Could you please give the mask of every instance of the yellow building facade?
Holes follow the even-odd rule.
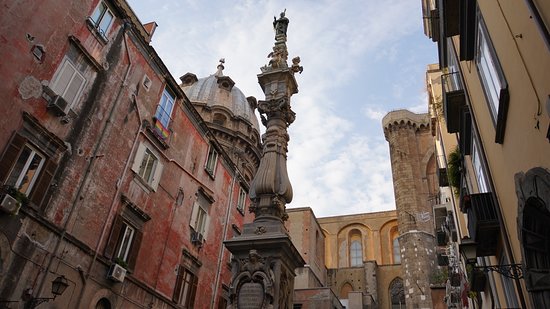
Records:
[[[439,168],[447,168],[448,176],[451,152],[458,160],[459,173],[454,176],[454,220],[458,225],[459,242],[464,250],[471,241],[476,243],[476,258],[469,261],[470,266],[463,268],[470,284],[468,297],[464,300],[484,308],[550,308],[550,72],[550,2],[537,0],[515,1],[439,1],[423,0],[425,33],[437,43],[439,54],[439,64],[429,68],[427,78],[432,117],[438,124],[434,131],[439,154],[443,159]],[[458,152],[454,151],[453,144],[458,145]]]

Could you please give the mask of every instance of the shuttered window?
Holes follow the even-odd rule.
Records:
[[[105,256],[111,259],[117,259],[126,263],[129,270],[134,270],[143,235],[141,231],[129,223],[121,216],[116,216],[113,223],[109,240],[105,249]]]
[[[54,175],[57,165],[35,146],[29,143],[27,139],[16,133],[13,137],[8,145],[0,162],[0,183],[14,187],[21,192],[27,195],[36,206],[42,206],[48,191],[49,185]]]
[[[218,157],[218,153],[215,148],[211,145],[209,150],[205,168],[206,170],[210,175],[210,176],[214,177],[215,171],[216,166]]]
[[[237,204],[237,208],[241,213],[245,213],[244,212],[246,197],[246,192],[241,186],[239,189],[239,195]]]
[[[56,94],[61,96],[67,102],[69,106],[73,106],[79,98],[83,88],[84,88],[86,81],[85,77],[79,72],[74,64],[67,58],[65,58],[62,63],[57,72],[51,84],[51,88]]]
[[[178,273],[175,286],[173,300],[177,303],[184,306],[182,308],[193,308],[194,304],[198,281],[198,277],[185,267],[180,265],[178,269]]]
[[[134,162],[132,166],[132,170],[148,185],[150,186],[153,191],[156,191],[163,171],[163,166],[158,157],[152,149],[142,143],[139,145],[138,149],[134,158]]]

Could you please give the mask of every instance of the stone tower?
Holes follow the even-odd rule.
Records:
[[[399,239],[406,308],[432,308],[429,281],[431,269],[435,268],[435,240],[433,232],[432,204],[437,201],[436,165],[433,147],[433,140],[430,129],[430,119],[428,114],[417,114],[404,110],[389,112],[382,120],[385,138],[389,143],[396,206],[398,218]]]

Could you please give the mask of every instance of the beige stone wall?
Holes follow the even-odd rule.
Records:
[[[290,218],[286,221],[286,225],[294,245],[300,253],[306,264],[304,268],[297,272],[297,276],[295,280],[295,288],[308,288],[326,286],[325,248],[324,250],[325,238],[323,232],[312,211],[308,206],[303,208],[295,208],[287,209],[287,213]]]
[[[378,305],[378,308],[390,308],[391,306],[390,300],[389,287],[392,281],[397,278],[403,278],[402,274],[401,265],[382,265],[377,268],[376,274],[378,293],[378,297],[377,301]]]
[[[379,265],[391,263],[392,257],[392,249],[390,237],[391,228],[397,226],[396,215],[396,211],[385,211],[372,213],[319,218],[318,219],[325,235],[325,259],[327,268],[350,267],[349,254],[349,240],[350,232],[356,230],[360,232],[362,237],[363,261],[376,261]]]

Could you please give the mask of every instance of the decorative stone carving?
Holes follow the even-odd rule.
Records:
[[[232,296],[231,303],[236,304],[239,309],[243,308],[271,308],[273,303],[273,292],[274,278],[273,271],[269,260],[259,255],[256,250],[251,249],[247,258],[232,260],[232,270],[233,276],[231,286],[233,290],[231,294]]]

